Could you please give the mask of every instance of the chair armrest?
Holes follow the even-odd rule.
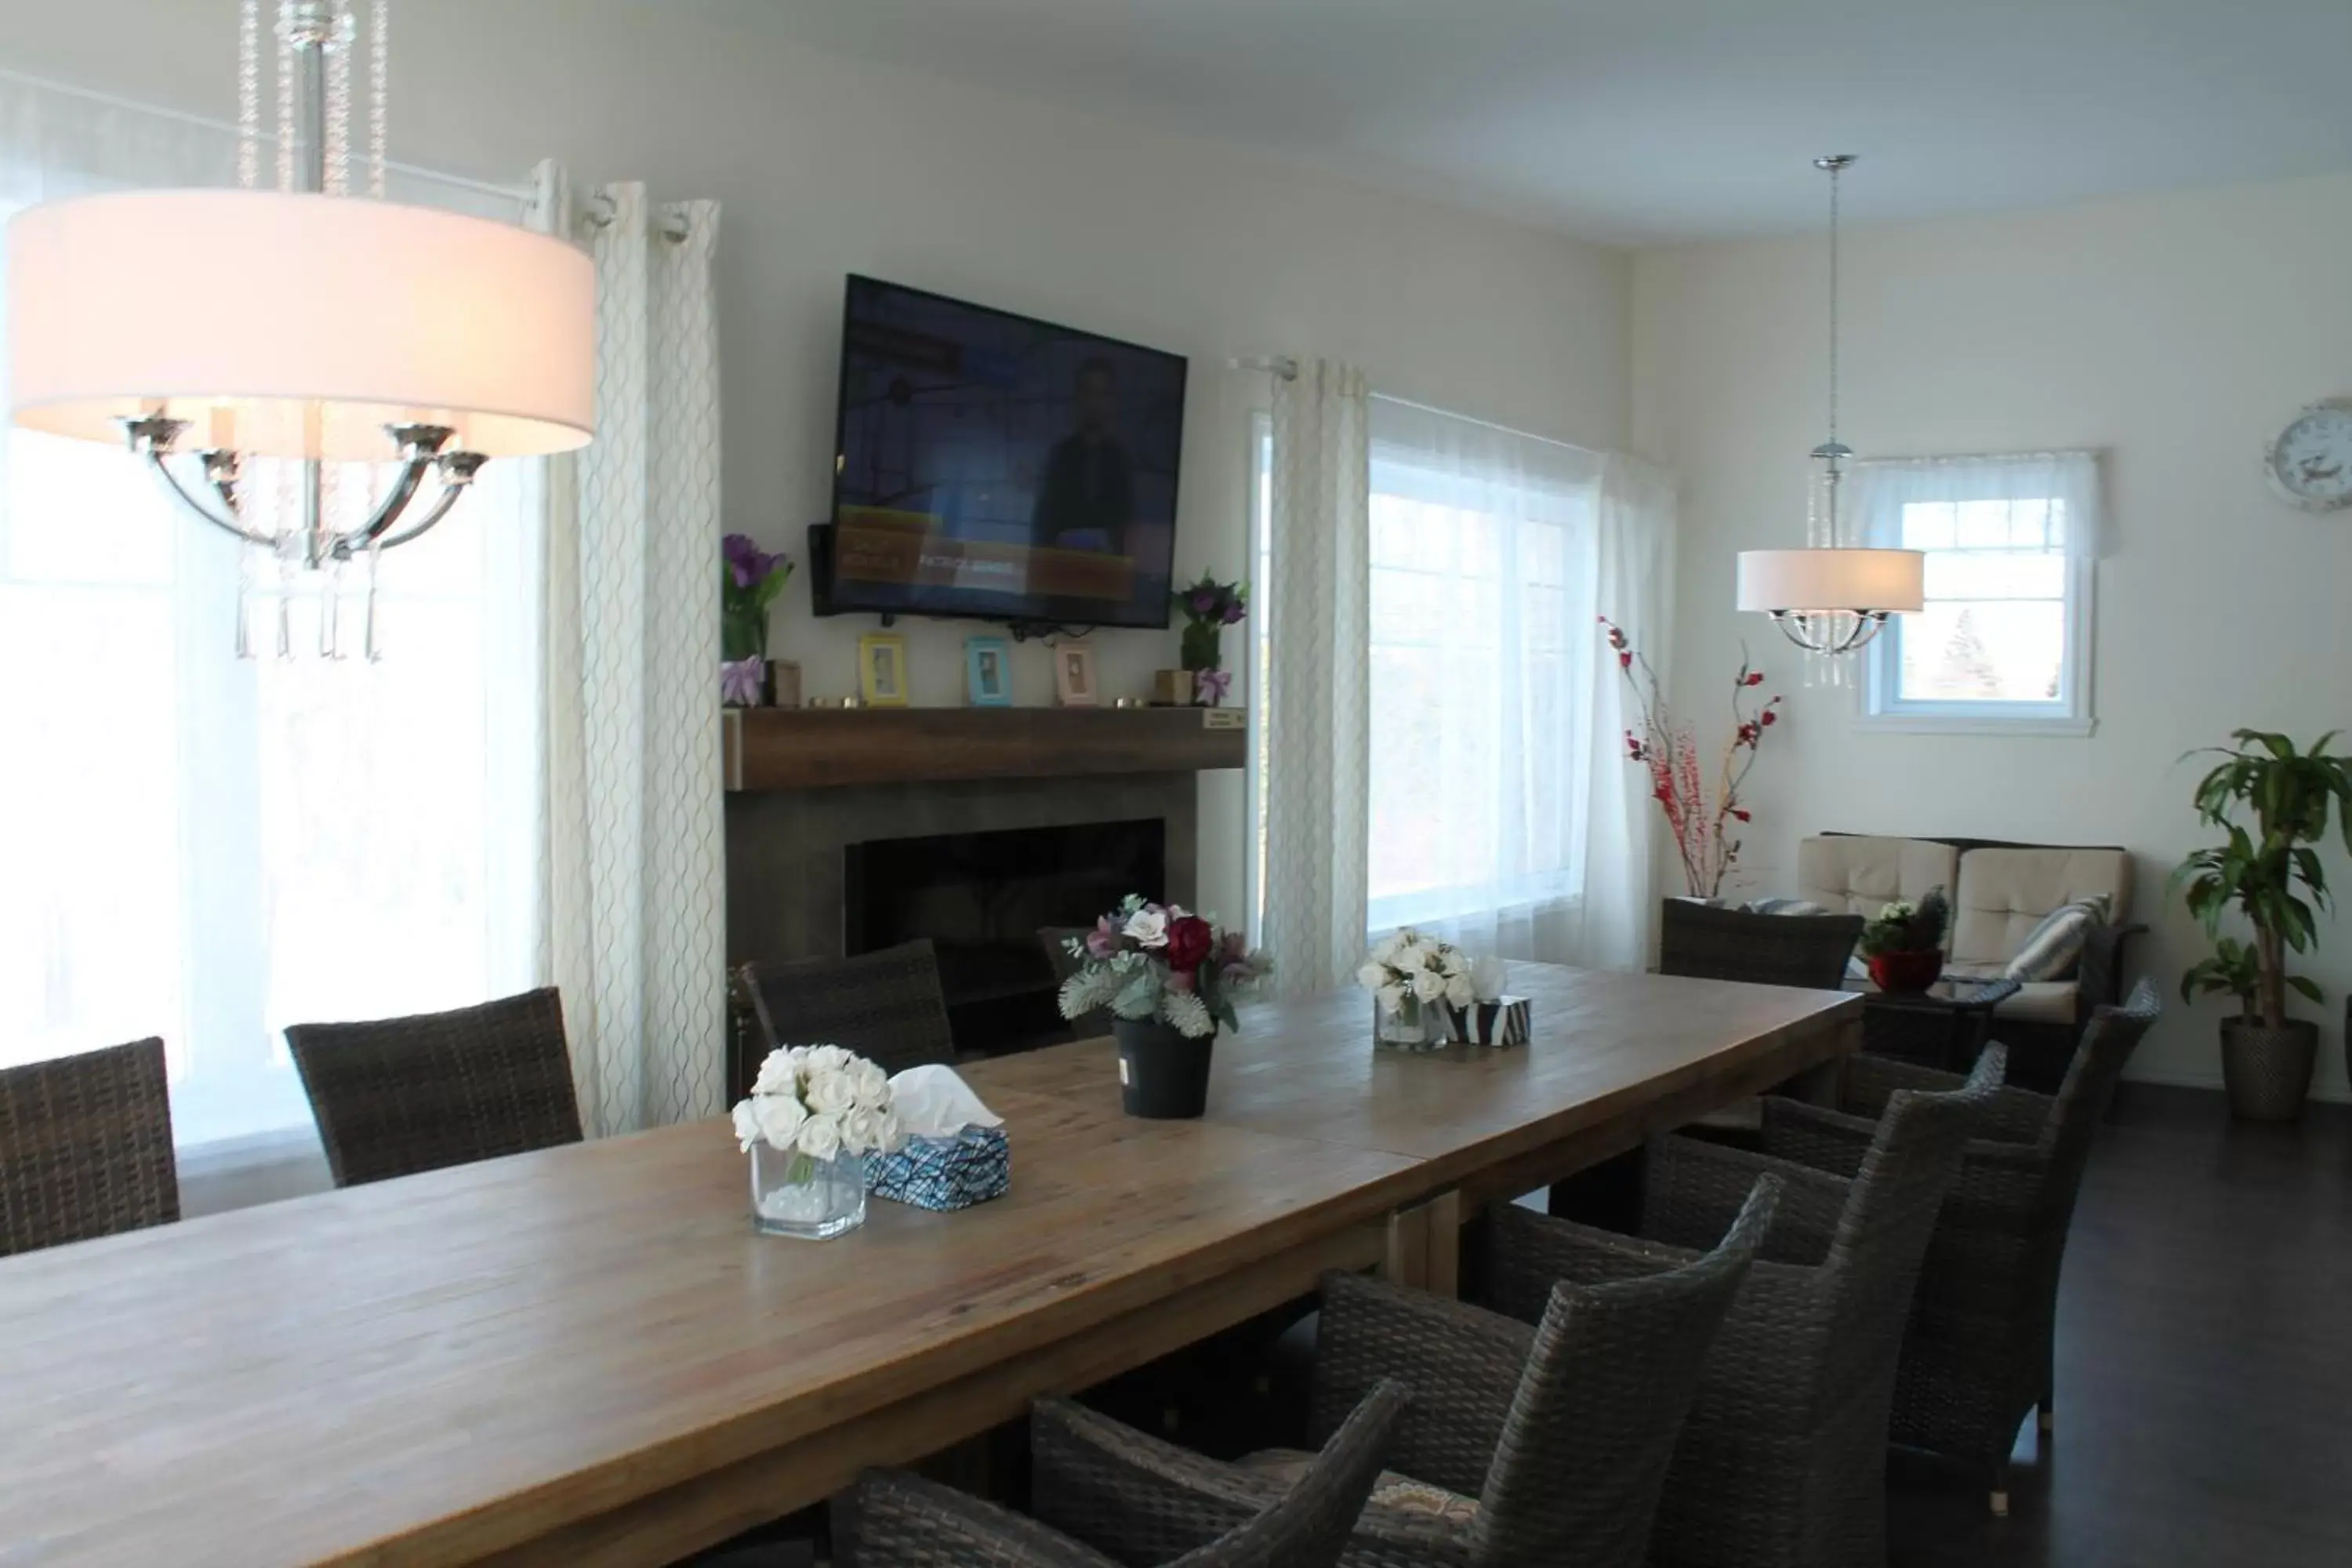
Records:
[[[1239,1527],[1283,1499],[1288,1489],[1283,1482],[1208,1458],[1127,1426],[1066,1400],[1037,1401],[1031,1413],[1033,1510],[1044,1523],[1122,1562],[1168,1563]]]
[[[1643,1169],[1643,1234],[1656,1241],[1701,1252],[1718,1245],[1742,1210],[1758,1177],[1769,1173],[1781,1177],[1784,1189],[1760,1255],[1765,1259],[1805,1267],[1819,1265],[1826,1258],[1848,1201],[1848,1181],[1802,1164],[1743,1149],[1680,1136],[1654,1140],[1647,1147]]]
[[[1118,1568],[1113,1562],[1035,1522],[940,1485],[902,1472],[877,1471],[864,1475],[840,1508],[846,1568]]]
[[[1893,1092],[1906,1089],[1931,1093],[1958,1092],[1966,1087],[1966,1078],[1889,1058],[1864,1054],[1848,1057],[1842,1078],[1839,1110],[1872,1120],[1883,1116]]]
[[[2087,936],[2078,967],[2077,1024],[2087,1022],[2093,1010],[2100,1005],[2116,1005],[2121,1001],[2124,949],[2131,937],[2146,932],[2147,926],[2137,923],[2109,923],[2094,926]]]
[[[1391,1436],[1387,1458],[1391,1469],[1473,1498],[1480,1494],[1532,1349],[1535,1332],[1529,1326],[1493,1311],[1353,1275],[1333,1274],[1324,1279],[1313,1385],[1311,1426],[1316,1442],[1325,1441],[1384,1379],[1403,1383],[1414,1394]]]
[[[1792,1161],[1849,1181],[1859,1173],[1864,1157],[1876,1136],[1879,1122],[1875,1120],[1778,1097],[1764,1100],[1762,1131],[1764,1152],[1771,1157]]]

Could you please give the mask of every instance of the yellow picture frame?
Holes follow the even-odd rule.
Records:
[[[877,633],[859,637],[859,687],[861,699],[866,706],[877,708],[903,708],[908,706],[906,638],[901,634]]]

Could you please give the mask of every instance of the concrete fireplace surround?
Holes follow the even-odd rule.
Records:
[[[845,847],[879,839],[1157,818],[1165,821],[1168,888],[1150,891],[1189,905],[1195,898],[1198,817],[1194,773],[1171,773],[885,784],[730,793],[726,799],[727,943],[729,963],[843,954]]]

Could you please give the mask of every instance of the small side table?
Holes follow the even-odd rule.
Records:
[[[1864,1050],[1949,1072],[1969,1072],[1990,1037],[1994,1009],[2021,988],[2014,980],[1945,980],[1921,992],[1897,993],[1864,990]]]

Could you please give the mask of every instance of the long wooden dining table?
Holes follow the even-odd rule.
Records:
[[[1006,1197],[952,1214],[876,1203],[863,1228],[826,1244],[768,1238],[751,1227],[744,1159],[723,1122],[687,1125],[469,1165],[0,1260],[0,1564],[656,1564],[840,1491],[866,1466],[915,1461],[1019,1415],[1035,1396],[1086,1388],[1311,1291],[1325,1270],[1381,1268],[1404,1281],[1450,1290],[1462,1217],[1633,1146],[1643,1137],[1831,1064],[1860,1046],[1858,996],[1520,964],[1511,986],[1533,1004],[1530,1044],[1409,1054],[1375,1049],[1361,994],[1254,1008],[1218,1047],[1207,1116],[1184,1123],[1123,1116],[1111,1046],[1097,1040],[971,1065],[965,1075],[1009,1128],[1014,1179]]]

